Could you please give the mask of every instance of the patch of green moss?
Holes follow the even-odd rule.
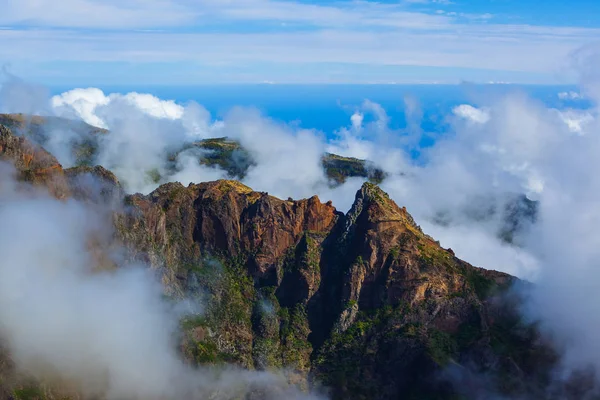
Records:
[[[301,263],[304,267],[314,272],[318,275],[320,275],[320,257],[321,251],[320,246],[316,240],[309,233],[305,233],[306,248],[302,256]]]
[[[282,347],[282,359],[284,367],[291,367],[301,371],[307,371],[310,366],[310,356],[313,349],[311,344],[308,340],[310,330],[306,311],[304,305],[298,304],[291,310],[286,308],[282,308],[279,314],[281,323],[280,328],[280,335]]]
[[[268,338],[259,336],[259,337],[254,338],[253,347],[253,357],[255,366],[258,370],[273,368],[282,368],[282,360],[279,353],[280,349],[280,344],[278,338]]]
[[[426,345],[428,354],[437,364],[442,366],[446,365],[457,352],[458,350],[458,345],[452,336],[444,332],[431,327],[428,331]]]
[[[198,327],[205,327],[209,325],[207,320],[205,316],[201,315],[190,315],[192,316],[187,316],[182,319],[180,323],[183,330],[189,330]]]
[[[477,269],[465,263],[460,262],[447,251],[431,244],[422,242],[418,245],[420,261],[422,270],[426,270],[430,268],[436,268],[445,270],[451,273],[455,273],[461,275],[465,278],[467,289],[471,290],[481,299],[485,299],[499,289],[497,284],[491,279],[486,277]],[[463,297],[465,293],[456,293],[449,296]]]
[[[460,269],[453,257],[447,251],[432,244],[423,242],[418,245],[420,260],[422,265],[422,269],[426,270],[430,267],[434,267],[449,271],[450,272],[460,272]]]
[[[484,276],[478,271],[471,268],[466,271],[465,275],[467,279],[469,285],[475,292],[480,299],[485,299],[492,293],[493,289],[497,286],[493,280],[488,278]]]
[[[237,361],[235,357],[228,353],[219,351],[218,347],[215,342],[209,341],[203,342],[196,342],[193,352],[194,357],[195,361],[199,364],[223,364]]]
[[[395,246],[390,249],[389,255],[394,259],[398,259],[401,252],[401,250],[399,246]]]
[[[162,178],[160,172],[155,168],[152,169],[146,172],[147,178],[148,176],[149,181],[156,184],[160,182],[161,178]]]
[[[40,388],[36,387],[24,387],[26,388],[16,389],[12,392],[16,400],[45,400],[46,397]]]

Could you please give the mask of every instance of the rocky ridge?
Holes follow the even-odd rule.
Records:
[[[559,390],[557,397],[546,394],[557,355],[540,335],[535,326],[526,324],[518,315],[518,298],[508,289],[519,281],[507,274],[475,268],[422,232],[405,208],[398,207],[378,186],[366,182],[358,192],[351,210],[346,215],[316,198],[285,201],[251,189],[236,181],[224,180],[184,186],[178,183],[167,183],[148,195],[125,196],[113,174],[99,166],[64,170],[48,152],[0,126],[0,157],[14,164],[21,179],[43,188],[58,198],[75,197],[83,201],[102,202],[117,200],[122,206],[114,211],[115,239],[126,247],[129,259],[143,261],[159,272],[168,297],[199,296],[207,306],[206,314],[187,316],[182,322],[181,353],[193,364],[233,363],[248,369],[289,369],[291,381],[306,389],[319,382],[328,388],[333,399],[434,399],[480,398],[481,393],[540,398],[582,398]],[[2,388],[14,398],[60,398],[53,392],[19,384]],[[100,192],[88,189],[85,176],[102,182]]]

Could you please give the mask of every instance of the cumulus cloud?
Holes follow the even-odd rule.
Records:
[[[89,139],[97,146],[93,162],[113,170],[122,181],[127,191],[147,193],[169,180],[172,174],[186,183],[204,181],[226,176],[221,172],[196,164],[190,163],[189,153],[181,154],[181,159],[175,160],[176,171],[170,171],[169,155],[179,153],[185,144],[210,136],[212,130],[216,128],[207,110],[194,102],[184,105],[177,104],[171,100],[163,100],[149,94],[131,92],[126,94],[115,93],[107,94],[96,88],[75,89],[50,98],[50,106],[53,114],[62,117],[80,119],[93,126],[109,129],[110,134],[98,134]],[[61,156],[58,160],[70,167],[72,160]],[[64,138],[60,133],[47,132],[52,140],[57,140],[56,136]]]
[[[150,94],[142,94],[133,92],[124,95],[115,93],[108,96],[105,95],[102,90],[95,88],[89,88],[85,89],[75,89],[52,97],[51,104],[56,114],[67,117],[75,117],[84,121],[91,125],[103,128],[108,128],[106,118],[112,118],[113,116],[114,107],[121,106],[132,108],[152,117],[160,119],[167,119],[174,120],[182,118],[184,114],[184,107],[177,105],[173,100],[162,100]],[[112,104],[113,108],[109,108]]]
[[[476,108],[471,105],[467,104],[462,104],[457,106],[453,109],[453,113],[458,116],[472,122],[477,123],[483,124],[489,121],[490,116],[486,111]]]

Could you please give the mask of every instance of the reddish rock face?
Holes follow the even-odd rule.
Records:
[[[129,200],[136,210],[135,218],[127,220],[135,227],[143,225],[145,230],[151,233],[153,244],[163,249],[174,246],[176,252],[192,263],[198,262],[203,253],[223,255],[232,258],[241,257],[246,260],[251,276],[261,279],[270,274],[278,275],[276,269],[289,249],[297,245],[303,235],[307,232],[323,235],[327,235],[341,216],[331,204],[322,204],[316,196],[309,199],[296,201],[283,201],[263,193],[255,192],[238,182],[222,180],[185,187],[177,183],[165,185],[148,196],[135,195]],[[166,262],[176,264],[182,260],[176,258]],[[178,238],[174,244],[173,237]]]
[[[51,194],[59,198],[65,198],[69,196],[70,192],[64,174],[62,167],[58,162],[56,158],[42,148],[33,144],[23,137],[13,135],[11,131],[0,124],[0,157],[5,160],[11,162],[15,167],[19,175],[20,179],[38,185],[47,187]]]

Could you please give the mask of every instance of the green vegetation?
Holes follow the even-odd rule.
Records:
[[[303,239],[305,246],[302,250],[303,250],[301,258],[300,263],[303,267],[311,271],[320,277],[320,258],[321,248],[318,241],[314,238],[312,234],[305,232]]]
[[[282,308],[279,314],[281,322],[280,331],[280,335],[282,347],[282,355],[283,365],[287,367],[292,367],[299,371],[307,371],[310,366],[310,357],[313,349],[308,339],[310,332],[306,310],[303,305],[297,304],[291,311],[287,308]]]
[[[158,169],[156,168],[154,168],[146,172],[149,181],[156,184],[160,182],[161,178],[161,175]]]
[[[244,178],[248,170],[255,162],[249,152],[243,148],[239,142],[225,137],[215,138],[205,139],[185,147],[182,151],[195,148],[205,150],[198,158],[201,165],[218,167],[226,171],[230,177],[240,179]],[[322,165],[328,178],[336,184],[344,183],[349,177],[362,177],[374,183],[381,183],[386,176],[383,171],[373,166],[367,161],[349,157],[344,157],[333,154],[327,153],[322,157]],[[176,153],[170,156],[171,161],[176,160]]]
[[[451,273],[455,273],[461,275],[465,278],[466,288],[471,290],[482,300],[497,292],[500,289],[493,279],[487,277],[479,270],[457,259],[447,251],[437,246],[423,242],[422,241],[418,246],[420,254],[421,269],[425,271],[431,269],[440,269]],[[464,297],[464,293],[456,292],[450,295],[452,296]]]
[[[497,287],[496,283],[491,279],[484,276],[481,272],[476,270],[472,268],[465,268],[463,274],[466,278],[469,286],[473,289],[479,298],[483,300],[492,294],[492,293]]]
[[[187,356],[197,363],[207,363],[234,362],[249,368],[253,365],[251,357],[252,341],[252,311],[256,295],[252,281],[240,264],[222,258],[206,261],[200,264],[190,266],[197,277],[200,285],[208,291],[206,312],[201,316],[191,316],[183,319],[182,326],[186,332],[198,331],[201,327],[203,333],[212,331],[212,334],[203,334],[202,340],[190,338],[185,351]]]
[[[13,394],[16,400],[45,400],[46,397],[41,389],[37,387],[31,386],[32,387],[27,387],[19,389],[14,389]]]
[[[216,166],[226,171],[231,177],[242,178],[246,175],[248,168],[254,164],[250,155],[238,142],[224,138],[217,138],[207,139],[194,143],[193,147],[199,148],[208,151],[202,154],[199,160],[200,164],[208,166]]]
[[[75,159],[75,166],[86,166],[90,167],[95,164],[94,160],[98,150],[98,145],[96,141],[89,138],[79,142],[73,143],[73,152]]]
[[[344,183],[348,177],[360,177],[367,178],[369,181],[377,184],[382,182],[385,176],[383,171],[370,165],[367,161],[349,157],[344,157],[326,152],[322,159],[322,164],[327,174],[328,178],[338,184]]]
[[[455,339],[447,333],[431,327],[428,331],[426,341],[427,353],[438,365],[443,366],[447,364],[457,352],[458,346]]]
[[[458,345],[460,349],[467,349],[483,336],[480,324],[477,322],[468,321],[460,324],[458,331],[455,336]]]
[[[280,322],[279,315],[281,311],[278,300],[275,295],[275,286],[261,288],[258,293],[258,299],[254,305],[253,325],[254,339],[252,352],[255,368],[260,369],[266,369],[274,367],[282,367],[282,360],[280,350]]]

